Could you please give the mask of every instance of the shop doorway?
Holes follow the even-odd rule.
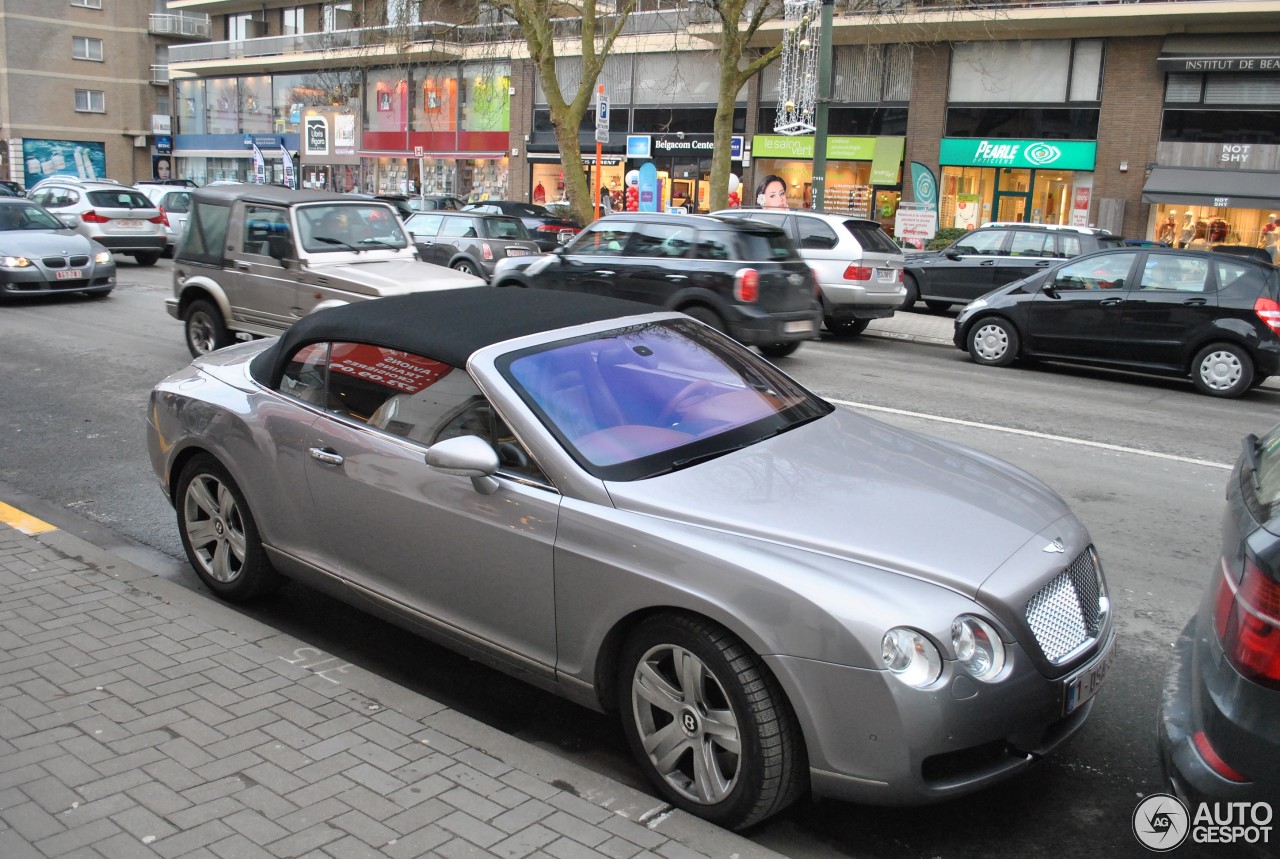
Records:
[[[686,159],[673,160],[670,170],[670,184],[669,195],[664,193],[664,206],[685,206],[688,212],[708,212],[710,199],[710,159]]]
[[[999,172],[998,182],[994,197],[993,204],[996,215],[995,221],[1006,222],[1024,222],[1028,220],[1027,215],[1030,208],[1031,170],[1026,168],[1001,168]]]

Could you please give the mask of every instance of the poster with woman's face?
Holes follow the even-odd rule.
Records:
[[[156,155],[152,157],[153,165],[152,178],[158,180],[167,180],[173,178],[172,165],[171,157],[166,155]]]

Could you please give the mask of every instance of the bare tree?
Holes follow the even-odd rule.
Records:
[[[572,18],[553,17],[567,6],[566,0],[491,0],[488,6],[512,18],[517,24],[540,76],[564,169],[566,192],[575,216],[584,222],[589,221],[594,209],[594,199],[584,171],[573,167],[582,163],[579,129],[596,89],[596,83],[608,56],[635,6],[636,0],[620,0],[615,4],[586,0],[574,4],[576,15]],[[557,41],[575,39],[580,43],[581,74],[576,91],[564,93],[557,75]]]

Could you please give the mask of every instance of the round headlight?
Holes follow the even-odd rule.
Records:
[[[1005,662],[1005,650],[999,635],[991,625],[979,618],[971,615],[960,615],[952,623],[952,643],[958,661],[965,671],[977,680],[991,680],[1002,672]]]
[[[927,687],[938,678],[941,672],[941,657],[936,647],[919,631],[903,627],[895,627],[887,632],[882,639],[882,658],[886,668],[906,684],[919,688]]]

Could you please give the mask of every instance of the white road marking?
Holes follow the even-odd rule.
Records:
[[[1226,470],[1231,470],[1233,465],[1124,446],[995,425],[928,414],[831,398],[826,398],[830,402],[861,410],[879,412],[1017,435],[1149,457]]]

